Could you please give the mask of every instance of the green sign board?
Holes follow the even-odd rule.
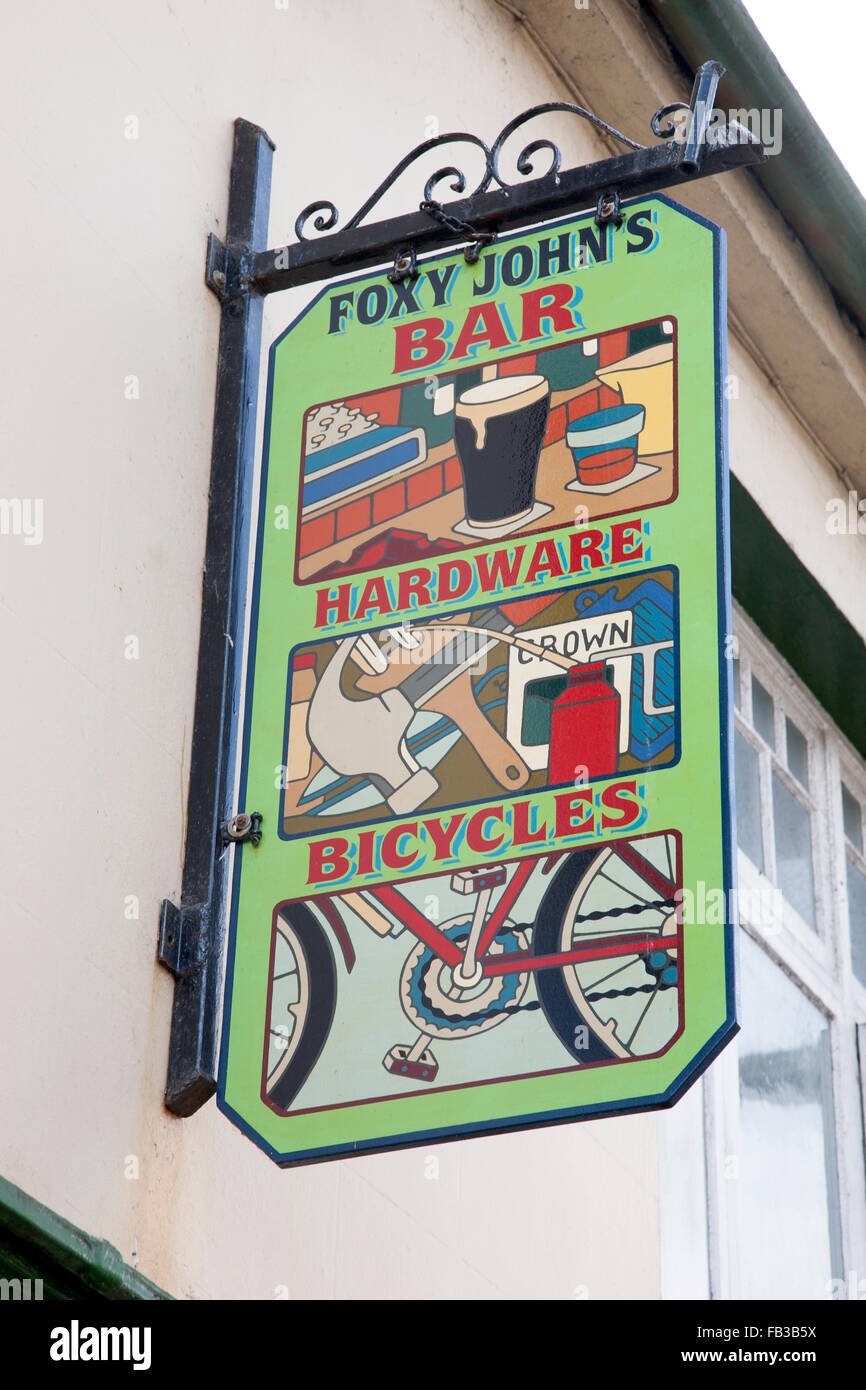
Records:
[[[383,272],[328,285],[271,348],[239,805],[263,813],[263,840],[236,853],[219,1090],[220,1107],[277,1161],[286,1164],[671,1104],[735,1031],[730,904],[729,617],[723,381],[724,251],[720,229],[660,196],[624,204],[622,225],[599,227],[590,214],[501,238],[473,265],[457,251],[419,262],[417,279],[395,283]]]

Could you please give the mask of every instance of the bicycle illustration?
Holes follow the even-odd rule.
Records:
[[[457,872],[279,904],[274,913],[262,1093],[270,1107],[287,1114],[313,1072],[331,1033],[338,1000],[338,956],[350,974],[354,963],[352,932],[366,928],[382,938],[411,937],[396,989],[400,1008],[415,1037],[394,1043],[381,1060],[393,1095],[404,1093],[406,1083],[430,1087],[440,1073],[439,1044],[470,1041],[520,1015],[536,1012],[539,1028],[549,1027],[564,1052],[560,1066],[609,1064],[661,1054],[683,1029],[682,939],[677,890],[681,883],[680,836],[670,832],[465,869]],[[449,915],[440,922],[421,906],[445,902]],[[444,1049],[442,1084],[449,1084]]]

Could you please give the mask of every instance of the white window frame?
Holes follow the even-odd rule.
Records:
[[[786,669],[784,679],[779,669],[781,661],[764,640],[756,641],[757,630],[741,612],[735,625],[735,655],[739,655],[740,707],[734,714],[736,731],[758,752],[765,871],[760,871],[743,853],[737,852],[741,887],[762,890],[769,896],[777,879],[772,804],[772,782],[774,774],[810,814],[812,834],[812,871],[815,900],[815,929],[787,901],[781,907],[785,931],[805,955],[821,968],[832,973],[832,924],[828,910],[832,878],[827,845],[828,790],[825,767],[827,736],[826,720],[819,718],[820,707],[810,700],[800,683],[792,684],[793,673]],[[785,720],[789,714],[808,741],[809,790],[805,790],[788,770],[781,751],[785,746]],[[752,723],[752,674],[774,699],[775,748],[771,751]]]
[[[855,855],[843,832],[841,780],[860,802],[866,850],[866,764],[804,685],[739,606],[734,604],[734,657],[740,657],[741,707],[735,713],[735,727],[759,751],[764,862],[768,873],[761,873],[742,850],[737,850],[738,881],[742,905],[773,899],[778,909],[770,915],[742,913],[741,927],[828,1019],[833,1085],[833,1113],[842,1269],[837,1272],[854,1291],[861,1279],[866,1289],[866,1165],[864,1161],[864,1108],[866,1104],[866,991],[851,970],[847,912],[846,855],[866,870],[866,855]],[[695,1232],[694,1242],[708,1266],[707,1288],[710,1298],[733,1299],[743,1296],[737,1217],[739,1147],[739,1044],[735,1037],[702,1078],[703,1140],[708,1219],[706,1232]],[[776,750],[785,750],[785,713],[789,714],[808,741],[816,929],[810,927],[780,894],[773,895],[774,861],[771,818],[771,754],[751,726],[751,671],[774,699]],[[661,1130],[662,1193],[674,1174],[665,1175],[675,1152]],[[801,787],[782,765],[781,776],[803,805],[806,801]],[[665,1265],[673,1269],[674,1250],[666,1258],[663,1240],[662,1287],[674,1288],[672,1278],[665,1279]],[[764,900],[749,895],[764,889]]]
[[[833,771],[838,781],[843,782],[859,802],[861,809],[861,848],[857,848],[845,836],[841,805],[841,794],[838,812],[838,837],[840,849],[836,871],[840,879],[844,898],[843,915],[847,913],[847,860],[851,859],[861,873],[866,877],[866,765],[845,742],[838,750],[837,758]],[[850,956],[850,942],[847,938],[843,946],[848,955],[845,960],[849,973],[854,1006],[858,1010],[860,1021],[866,1023],[866,983],[860,981],[852,970]],[[863,1056],[863,1067],[866,1072],[866,1055]]]

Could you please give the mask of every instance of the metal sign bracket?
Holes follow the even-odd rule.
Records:
[[[580,106],[558,101],[534,107],[508,122],[490,147],[476,136],[460,133],[436,136],[409,152],[339,232],[337,207],[327,199],[306,206],[295,221],[296,242],[267,250],[267,230],[273,143],[261,128],[241,118],[235,121],[226,238],[208,236],[205,281],[221,304],[208,518],[181,906],[163,901],[157,958],[175,977],[165,1104],[175,1115],[192,1115],[216,1090],[224,932],[232,842],[255,854],[260,817],[251,834],[226,834],[226,826],[241,820],[230,805],[237,747],[241,660],[263,304],[265,294],[381,265],[400,277],[412,275],[418,255],[463,244],[470,263],[503,231],[586,209],[601,223],[617,221],[620,201],[764,161],[764,148],[740,127],[713,128],[713,103],[723,67],[708,61],[697,70],[689,103],[675,102],[658,110],[650,123],[659,143],[643,147]],[[561,152],[545,137],[528,142],[517,158],[518,183],[508,183],[501,170],[504,142],[530,120],[553,112],[579,115],[626,146],[628,153],[563,171]],[[364,219],[407,168],[438,146],[463,142],[483,154],[483,173],[473,192],[443,206],[433,191],[447,180],[453,194],[466,195],[467,177],[451,164],[428,177],[417,211],[367,225]],[[551,159],[546,173],[536,176],[532,159],[543,152]],[[673,113],[682,113],[685,139],[675,140]],[[319,235],[308,239],[305,230],[310,219]]]

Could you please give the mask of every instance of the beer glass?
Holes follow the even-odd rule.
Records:
[[[546,427],[550,402],[550,384],[542,375],[516,375],[495,378],[468,389],[458,397],[455,407],[455,445],[463,476],[467,523],[474,528],[501,529],[530,516],[535,508],[535,486],[541,447]]]

